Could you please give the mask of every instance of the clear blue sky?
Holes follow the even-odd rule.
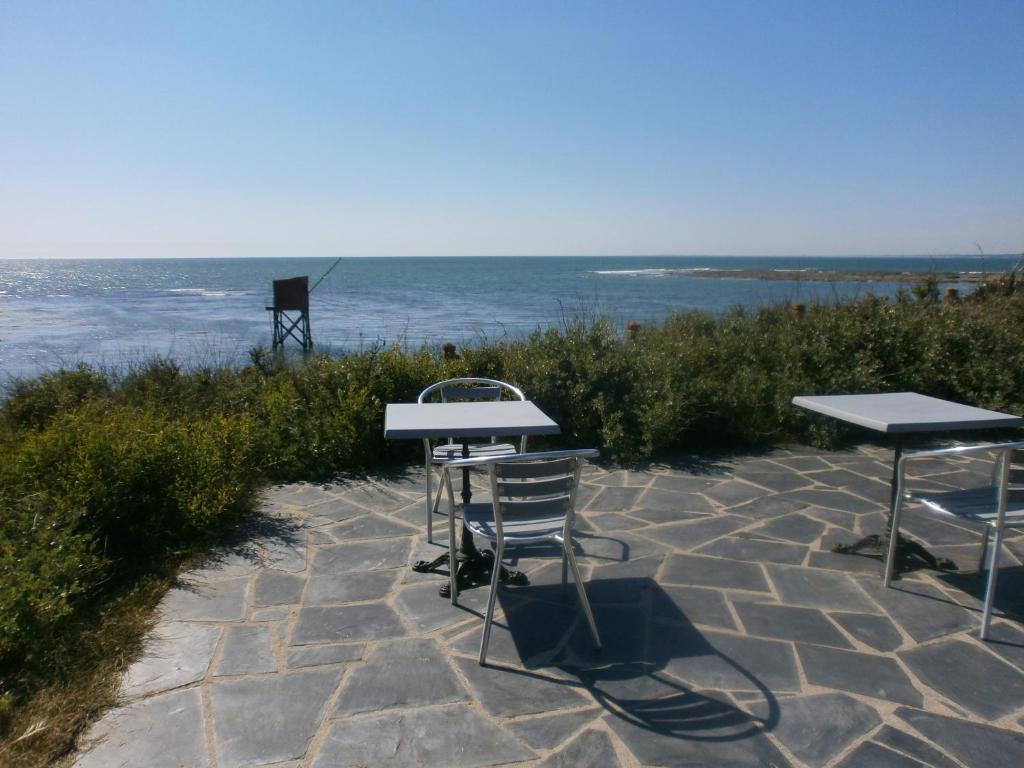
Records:
[[[0,4],[0,257],[555,254],[940,254],[1024,251],[1024,1],[639,2],[240,2],[94,3],[3,0]]]

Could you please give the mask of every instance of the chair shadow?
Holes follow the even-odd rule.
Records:
[[[777,725],[780,711],[774,693],[754,673],[713,646],[653,579],[633,577],[592,581],[586,585],[604,647],[596,649],[570,576],[566,589],[560,584],[502,588],[497,596],[507,619],[492,632],[491,649],[503,658],[521,664],[523,668],[509,667],[488,659],[488,663],[506,672],[583,688],[609,714],[633,726],[663,737],[710,742],[736,741],[757,736]],[[726,682],[726,689],[744,691],[757,715],[739,708],[713,685],[690,686],[674,673]]]
[[[1005,566],[1000,568],[996,586],[996,596],[994,602],[995,615],[1024,625],[1024,604],[1021,600],[1021,595],[1024,595],[1024,566]],[[987,575],[968,573],[942,573],[935,576],[938,580],[978,600],[978,606],[966,606],[972,610],[981,611],[987,582]]]

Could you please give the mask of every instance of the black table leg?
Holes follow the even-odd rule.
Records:
[[[895,445],[889,510],[884,532],[880,534],[871,534],[852,544],[835,544],[831,551],[842,554],[859,554],[878,557],[884,560],[887,555],[888,543],[891,536],[898,490],[898,468],[903,449],[903,438],[897,437]],[[920,543],[899,534],[898,538],[894,568],[893,579],[898,579],[900,573],[911,570],[922,565],[935,570],[957,570],[955,563],[950,560],[937,558]]]
[[[495,554],[489,550],[480,551],[475,545],[474,536],[464,524],[458,551],[455,556],[457,564],[456,584],[459,591],[468,588],[490,583]],[[447,552],[432,561],[418,561],[412,565],[414,571],[429,572],[450,562],[450,557]],[[505,584],[524,585],[529,582],[524,573],[507,569],[501,565],[500,582]],[[467,506],[471,503],[470,467],[462,467],[463,486],[461,493],[463,505]],[[450,598],[450,585],[447,581],[438,589],[441,597]],[[462,454],[465,459],[469,457],[469,440],[462,440]]]

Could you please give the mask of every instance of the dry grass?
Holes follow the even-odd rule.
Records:
[[[63,627],[59,638],[39,639],[54,644],[46,656],[49,663],[42,669],[20,669],[0,683],[0,768],[34,768],[69,765],[77,741],[88,725],[114,703],[122,672],[140,654],[143,636],[154,622],[154,608],[171,583],[168,577],[148,577],[137,583],[128,591],[77,617],[73,624]]]

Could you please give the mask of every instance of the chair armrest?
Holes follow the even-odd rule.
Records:
[[[563,450],[513,454],[501,456],[483,457],[474,457],[454,460],[446,462],[446,466],[451,469],[465,467],[480,466],[498,463],[504,464],[509,463],[550,459],[575,457],[586,458],[596,458],[600,452],[596,449],[576,449],[574,450]]]
[[[1013,451],[1024,448],[1024,441],[961,446],[938,449],[916,451],[902,455],[899,460],[897,468],[897,489],[898,497],[902,498],[906,493],[906,464],[916,460],[930,458],[942,458],[962,456],[970,456],[985,453],[1008,454]],[[997,459],[993,464],[991,481],[994,486],[999,482],[998,475],[1001,465]]]

